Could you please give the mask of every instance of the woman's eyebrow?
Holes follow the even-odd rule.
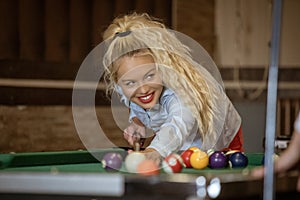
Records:
[[[156,71],[156,67],[153,67],[147,71],[143,76],[144,77],[146,77],[148,74],[154,72],[152,71]],[[130,78],[126,79],[121,79],[122,82],[134,81],[136,81]]]
[[[133,82],[135,80],[129,79],[123,79],[120,81],[124,83],[127,82]]]
[[[154,72],[152,71],[156,71],[156,68],[154,67],[151,69],[147,72],[146,72],[144,76],[147,76],[148,74]]]

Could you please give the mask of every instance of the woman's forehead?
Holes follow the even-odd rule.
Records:
[[[148,73],[146,72],[156,67],[153,59],[150,55],[145,55],[143,56],[134,56],[130,57],[126,56],[121,58],[119,62],[119,67],[117,72],[117,76],[120,78],[123,76],[128,76],[137,75],[139,72],[142,75],[143,72]]]

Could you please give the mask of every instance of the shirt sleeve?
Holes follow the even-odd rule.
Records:
[[[300,111],[296,120],[295,119],[294,127],[295,131],[299,134],[300,134]]]
[[[130,109],[129,118],[129,122],[131,123],[133,118],[137,116],[136,115],[133,110],[134,109]]]
[[[168,104],[166,108],[168,115],[166,122],[162,125],[160,129],[156,134],[148,148],[153,148],[157,150],[161,155],[161,156],[165,157],[171,153],[176,152],[181,149],[182,146],[191,133],[196,121],[195,120],[188,108],[183,107],[177,98],[173,98]],[[195,134],[197,133],[192,133]]]

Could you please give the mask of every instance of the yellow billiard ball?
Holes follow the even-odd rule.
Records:
[[[209,157],[207,153],[203,151],[199,150],[201,151],[196,151],[192,154],[190,158],[190,162],[191,166],[195,169],[202,169],[208,166],[209,162]]]

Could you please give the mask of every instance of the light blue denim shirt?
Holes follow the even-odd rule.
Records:
[[[137,117],[146,127],[153,130],[156,134],[151,143],[147,148],[154,148],[164,157],[180,150],[184,150],[192,146],[196,146],[205,151],[210,149],[219,150],[228,147],[230,143],[233,139],[241,126],[241,118],[222,88],[218,88],[217,98],[215,98],[219,106],[214,108],[215,115],[213,121],[213,129],[210,134],[206,134],[202,139],[195,119],[189,109],[183,105],[178,96],[170,89],[165,88],[160,98],[159,103],[149,110],[145,110],[136,104],[128,100],[123,93],[120,87],[116,86],[117,91],[121,96],[121,100],[126,106],[130,108],[129,122],[133,117]]]
[[[180,100],[176,95],[171,89],[164,89],[159,101],[152,109],[145,110],[133,102],[129,102],[130,112],[130,119],[136,117],[147,127],[155,132],[155,136],[148,148],[154,148],[164,157],[171,153],[186,149],[192,146],[196,146],[200,148],[202,143],[198,131],[198,127],[195,119],[192,114],[188,108],[184,107]]]

